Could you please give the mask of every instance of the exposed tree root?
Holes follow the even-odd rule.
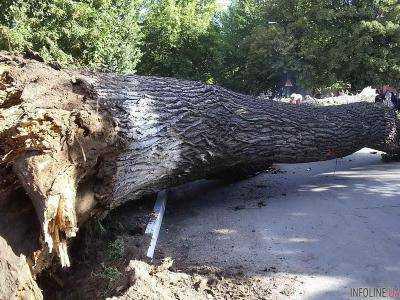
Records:
[[[78,193],[80,182],[86,182],[86,178],[96,173],[99,158],[116,139],[116,131],[112,122],[99,112],[99,108],[85,103],[85,98],[89,92],[73,74],[58,72],[46,66],[33,62],[28,64],[22,59],[2,54],[0,58],[0,155],[0,172],[2,176],[0,184],[2,195],[0,204],[9,200],[7,195],[17,186],[22,185],[32,201],[42,228],[41,246],[34,254],[32,268],[35,274],[50,264],[54,255],[58,256],[62,267],[71,265],[67,249],[68,239],[75,236],[78,230],[78,213],[82,215],[82,219],[87,219],[95,210],[94,196],[87,204],[88,192]],[[85,201],[77,201],[81,195]]]
[[[36,300],[43,299],[41,291],[34,280],[24,255],[16,256],[11,248],[4,239],[0,235],[0,299],[31,299]]]

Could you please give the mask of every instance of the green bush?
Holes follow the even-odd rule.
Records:
[[[41,1],[29,0],[6,1],[0,4],[0,9],[3,13],[0,17],[0,49],[20,52],[29,48],[38,52],[47,61],[56,60],[63,65],[73,63],[77,65],[111,70],[121,72],[134,72],[141,55],[139,47],[142,38],[138,22],[140,5],[139,0],[45,0]]]

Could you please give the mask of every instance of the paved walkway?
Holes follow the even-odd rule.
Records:
[[[247,275],[278,282],[277,289],[290,289],[289,293],[281,292],[279,297],[294,299],[344,299],[350,297],[350,288],[367,287],[397,287],[400,283],[400,163],[381,163],[379,154],[369,149],[363,149],[357,153],[337,161],[280,166],[284,173],[276,174],[263,174],[252,179],[226,186],[202,182],[186,186],[173,191],[169,202],[158,247],[181,263],[211,265],[222,269],[241,268]]]

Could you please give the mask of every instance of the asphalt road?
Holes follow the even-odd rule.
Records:
[[[260,278],[269,284],[273,281],[276,292],[272,298],[305,299],[350,299],[350,288],[368,287],[372,288],[383,287],[392,288],[400,286],[400,163],[381,163],[380,154],[368,149],[363,149],[357,153],[337,161],[290,165],[279,165],[283,173],[273,174],[262,174],[252,179],[229,185],[223,185],[213,182],[199,182],[171,191],[158,248],[181,264],[194,265],[204,264],[222,269],[241,269],[247,276]]]

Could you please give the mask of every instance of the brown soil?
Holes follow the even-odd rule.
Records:
[[[38,280],[39,284],[44,290],[44,298],[49,299],[103,299],[110,296],[120,295],[131,286],[132,272],[126,269],[131,259],[145,259],[145,252],[148,239],[144,234],[151,210],[145,203],[153,203],[144,199],[141,203],[128,204],[114,211],[104,219],[92,221],[85,226],[71,246],[71,268],[56,267],[43,273]]]
[[[282,282],[276,283],[274,277],[267,282],[260,277],[245,273],[244,269],[237,267],[233,269],[222,270],[214,267],[198,264],[187,264],[182,261],[175,263],[158,248],[153,262],[149,262],[145,255],[150,240],[144,235],[145,228],[151,214],[153,201],[146,199],[139,203],[133,203],[125,205],[115,211],[102,221],[95,221],[85,227],[71,248],[72,258],[72,267],[68,269],[54,269],[43,273],[39,279],[39,284],[44,290],[44,298],[49,299],[103,299],[109,297],[113,299],[235,299],[243,298],[252,299],[269,299],[274,298],[276,291],[275,287],[277,283],[282,287]],[[287,294],[291,293],[290,279],[288,281]],[[274,270],[267,270],[266,273],[274,274]]]

